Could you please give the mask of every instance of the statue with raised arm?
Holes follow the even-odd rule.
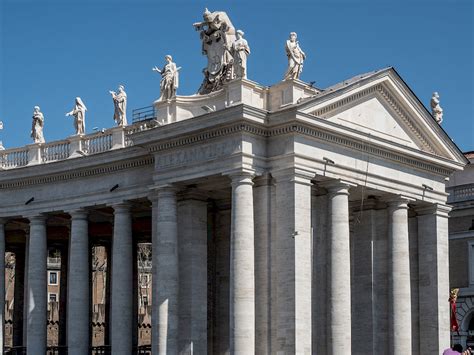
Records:
[[[443,110],[440,105],[439,94],[436,92],[434,92],[431,99],[431,103],[432,115],[438,124],[441,124],[443,120]]]
[[[192,24],[196,30],[200,32],[200,36],[202,43],[202,53],[207,56],[208,61],[208,65],[203,71],[204,79],[198,91],[199,94],[206,94],[221,89],[224,83],[232,79],[232,65],[233,59],[231,53],[231,48],[232,44],[235,40],[235,30],[229,18],[225,12],[220,11],[210,12],[206,7],[203,17],[203,21]]]
[[[76,135],[86,134],[85,133],[85,113],[87,109],[80,97],[76,97],[75,102],[75,106],[73,110],[67,113],[66,112],[66,116],[73,116],[74,118],[74,127],[76,131]]]
[[[250,53],[250,49],[247,41],[243,37],[245,33],[241,30],[237,30],[236,35],[236,40],[232,44],[232,53],[233,57],[234,77],[237,78],[242,78],[247,79],[247,58]]]
[[[118,126],[126,126],[127,124],[126,112],[127,100],[127,95],[124,90],[124,86],[120,85],[118,89],[118,93],[113,91],[109,91],[112,97],[114,104],[114,119]]]
[[[170,100],[176,97],[176,92],[179,85],[179,71],[182,67],[177,67],[175,63],[172,61],[172,57],[170,54],[165,56],[166,63],[163,69],[159,69],[156,65],[152,70],[157,72],[161,74],[160,89],[160,101]]]
[[[303,68],[303,63],[306,58],[305,53],[301,49],[297,40],[297,35],[295,32],[291,32],[289,38],[286,42],[285,50],[288,58],[288,67],[283,80],[294,79],[299,79]]]
[[[43,143],[45,142],[43,133],[44,121],[44,116],[42,112],[41,113],[40,108],[39,106],[35,106],[32,118],[32,127],[30,136],[31,136],[35,144],[36,143]]]

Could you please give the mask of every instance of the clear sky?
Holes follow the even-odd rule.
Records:
[[[63,115],[74,107],[74,97],[80,96],[88,108],[85,130],[90,133],[93,127],[113,127],[113,104],[108,91],[117,89],[118,84],[124,84],[128,95],[128,116],[132,109],[150,105],[159,95],[159,75],[151,70],[154,65],[163,66],[165,54],[170,54],[181,69],[179,95],[195,94],[202,80],[202,70],[207,60],[201,53],[199,35],[191,25],[201,20],[204,8],[226,11],[235,27],[243,30],[251,48],[248,66],[248,78],[265,85],[271,85],[282,79],[287,63],[283,45],[290,31],[297,31],[300,44],[307,56],[301,80],[316,81],[316,86],[323,88],[358,74],[389,66],[394,67],[427,107],[433,91],[439,91],[444,112],[443,127],[462,151],[474,150],[473,35],[474,10],[472,0],[335,0],[237,1],[87,0],[77,1],[59,0],[0,0],[0,119],[5,123],[0,138],[6,147],[15,147],[31,143],[30,132],[33,107],[38,104],[45,116],[45,137],[47,141],[63,139],[74,133],[72,118]]]

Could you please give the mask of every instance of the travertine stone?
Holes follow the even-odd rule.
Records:
[[[285,49],[288,59],[288,66],[286,74],[285,72],[284,80],[293,79],[299,79],[300,76],[303,69],[303,63],[306,58],[306,56],[299,46],[299,42],[297,40],[297,35],[295,32],[291,32],[289,38],[286,42]]]
[[[30,230],[28,250],[28,259],[27,310],[26,345],[30,352],[34,354],[46,354],[47,320],[47,246],[46,223],[46,217],[41,215],[29,217],[30,225]]]
[[[114,212],[114,231],[112,243],[112,267],[111,290],[111,345],[113,354],[122,355],[129,355],[132,351],[132,327],[134,326],[132,313],[133,301],[133,265],[132,242],[133,244],[132,231],[132,221],[130,207],[129,203],[121,203],[113,206]]]
[[[90,312],[89,275],[89,247],[87,211],[83,210],[75,210],[70,213],[71,217],[71,229],[69,243],[68,293],[67,310],[67,336],[68,354],[75,355],[82,355],[89,352],[89,318]]]
[[[152,234],[153,252],[152,257],[153,277],[153,298],[152,329],[154,330],[152,336],[152,352],[158,354],[178,354],[178,277],[179,273],[178,264],[178,237],[177,214],[177,204],[175,187],[167,186],[157,188],[156,194],[153,198],[152,227],[153,231]]]
[[[276,236],[275,241],[277,256],[275,268],[277,283],[277,305],[276,320],[271,322],[276,329],[276,337],[272,343],[272,351],[284,354],[306,354],[311,353],[312,340],[311,333],[311,281],[312,269],[311,256],[312,252],[311,237],[311,179],[313,175],[305,172],[289,169],[285,171],[271,173],[276,180]]]
[[[419,279],[424,281],[419,283],[420,304],[420,346],[421,352],[440,353],[450,345],[449,320],[449,304],[446,300],[446,296],[449,292],[449,259],[448,236],[448,214],[451,208],[445,205],[433,205],[425,209],[418,209],[418,229],[419,247],[422,251],[419,255]],[[422,326],[429,323],[430,327]]]
[[[402,198],[389,201],[388,213],[389,217],[389,345],[389,354],[394,355],[402,355],[411,353],[412,349],[411,333],[412,329],[411,324],[411,312],[410,271],[409,239],[408,232],[408,201]]]
[[[45,142],[43,134],[44,121],[44,117],[40,110],[40,106],[35,106],[34,108],[31,133],[30,135],[35,143],[43,143]]]
[[[328,346],[328,353],[333,354],[351,354],[351,291],[349,286],[351,273],[350,266],[349,220],[349,210],[348,203],[349,189],[350,185],[339,181],[332,181],[323,185],[328,191],[328,229],[329,251],[329,271],[328,275],[329,311],[328,319],[329,323]]]
[[[230,262],[230,353],[242,355],[255,353],[255,293],[254,238],[254,219],[252,174],[243,172],[231,175],[232,185],[231,249]]]
[[[432,111],[432,115],[436,121],[440,124],[442,123],[443,119],[443,110],[440,105],[439,95],[438,92],[434,92],[431,99],[430,104]]]
[[[410,271],[411,304],[412,336],[412,355],[418,355],[423,354],[424,351],[420,349],[419,332],[420,334],[419,297],[420,297],[419,290],[419,251],[418,228],[417,217],[412,215],[409,210],[408,226],[409,234]],[[422,248],[420,252],[424,252]]]
[[[7,220],[0,218],[0,256],[5,256],[5,224]],[[5,306],[0,311],[0,321],[2,326],[0,328],[0,349],[4,349],[4,331],[5,327],[3,326],[5,323]],[[5,277],[0,277],[0,295],[5,295]],[[5,275],[5,263],[3,259],[0,266],[0,275]]]
[[[112,97],[114,105],[114,120],[118,126],[126,126],[127,124],[126,112],[127,104],[127,95],[124,89],[124,85],[120,85],[118,89],[118,93],[113,91],[109,91]]]
[[[74,126],[76,133],[74,134],[78,135],[85,134],[85,113],[87,109],[82,100],[80,97],[76,97],[75,101],[75,105],[74,109],[67,113],[66,112],[66,116],[73,116],[74,118]]]
[[[179,201],[177,209],[178,215],[179,266],[179,354],[207,354],[207,306],[208,302],[207,291],[208,284],[207,277],[207,201],[186,194],[185,200]]]
[[[159,69],[156,65],[152,70],[157,72],[161,74],[160,89],[160,96],[159,101],[165,101],[170,100],[176,97],[176,92],[179,85],[179,71],[182,67],[177,67],[175,63],[172,60],[172,55],[166,55],[165,58],[166,63],[162,69]]]

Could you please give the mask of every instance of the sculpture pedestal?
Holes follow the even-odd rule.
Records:
[[[27,145],[28,151],[28,164],[26,165],[32,165],[39,164],[42,162],[41,151],[42,144],[40,143],[35,143],[33,144]]]

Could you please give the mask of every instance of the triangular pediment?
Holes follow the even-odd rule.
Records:
[[[442,129],[394,70],[390,68],[346,86],[344,85],[323,92],[317,97],[300,104],[299,111],[309,114],[355,131],[364,133],[372,138],[391,142],[399,147],[405,147],[461,163],[465,162],[462,154]]]

